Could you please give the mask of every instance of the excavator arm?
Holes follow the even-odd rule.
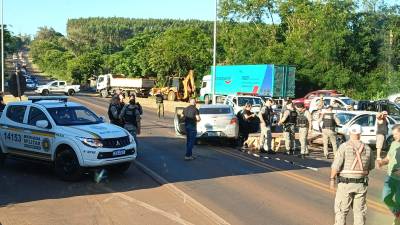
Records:
[[[183,79],[182,84],[183,82],[184,93],[183,100],[186,100],[194,94],[196,90],[194,75],[194,71],[192,70],[190,70],[187,76]]]

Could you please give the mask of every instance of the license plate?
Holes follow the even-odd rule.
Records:
[[[217,132],[208,132],[208,136],[213,136],[211,137],[219,136],[219,133]]]
[[[117,150],[113,152],[113,156],[118,156],[125,155],[126,151],[124,150]]]

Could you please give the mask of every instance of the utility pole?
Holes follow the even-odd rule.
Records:
[[[4,78],[5,80],[4,72],[5,74],[4,67],[4,32],[4,0],[1,0],[1,71],[2,69],[1,78],[1,90],[4,94]]]
[[[212,103],[215,104],[216,104],[216,95],[215,91],[216,83],[216,56],[217,54],[216,49],[217,39],[217,16],[218,0],[215,0],[215,12],[214,27],[214,31],[213,50],[213,60],[212,85]]]

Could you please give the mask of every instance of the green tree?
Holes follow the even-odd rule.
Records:
[[[68,61],[67,64],[67,68],[68,74],[73,80],[78,82],[79,83],[86,83],[90,77],[94,75],[101,74],[103,71],[102,64],[103,66],[104,62],[102,55],[98,52],[89,52],[91,53],[86,53],[73,59]]]
[[[198,28],[188,27],[178,28],[170,29],[151,42],[148,51],[147,59],[151,70],[157,73],[158,82],[164,82],[168,76],[185,76],[190,69],[194,69],[197,74],[204,74],[212,63],[212,48],[211,35]]]

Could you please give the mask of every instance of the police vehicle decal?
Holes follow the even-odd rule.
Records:
[[[2,125],[1,128],[7,130],[3,134],[4,140],[8,142],[13,143],[13,147],[20,149],[25,148],[34,151],[42,151],[49,152],[50,148],[50,141],[48,138],[51,138],[55,137],[55,133],[51,132],[41,131],[34,129],[17,127],[15,126],[8,126]],[[47,139],[47,144],[43,145],[42,140]],[[46,145],[46,148],[42,147]],[[45,138],[44,137],[49,137]]]
[[[81,129],[76,127],[72,127],[70,128],[76,129],[80,131],[85,132],[93,136],[94,138],[101,139],[101,137],[95,133],[90,131]]]

